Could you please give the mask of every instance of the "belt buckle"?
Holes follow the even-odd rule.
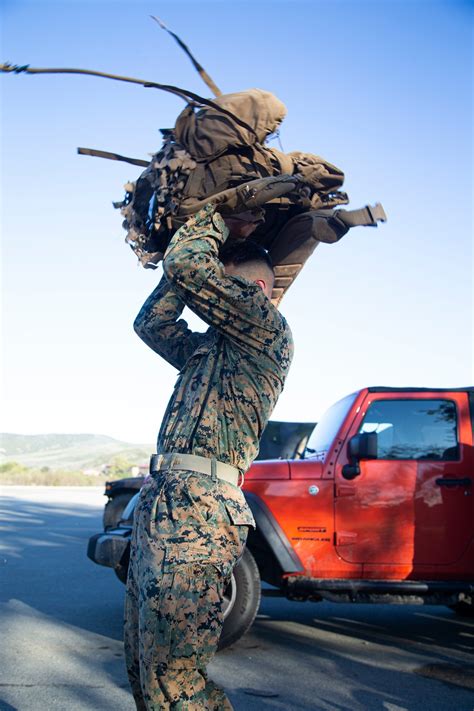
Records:
[[[150,465],[150,474],[160,471],[164,458],[164,454],[155,454],[151,456]]]

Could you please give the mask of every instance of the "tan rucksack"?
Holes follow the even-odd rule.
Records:
[[[268,146],[264,142],[277,130],[286,114],[286,107],[275,95],[259,89],[218,96],[213,101],[219,108],[190,104],[179,114],[173,130],[163,130],[163,144],[135,184],[128,184],[125,200],[117,204],[125,218],[126,239],[145,267],[154,267],[160,261],[172,235],[190,216],[208,202],[215,202],[223,208],[236,202],[236,209],[244,209],[248,204],[242,194],[242,186],[262,186],[261,179],[278,178],[273,183],[279,196],[264,200],[267,219],[254,236],[271,252],[281,230],[298,216],[322,209],[326,210],[348,202],[348,196],[339,190],[345,180],[342,171],[319,156],[298,152],[286,154]],[[297,223],[309,227],[308,219]],[[295,176],[286,181],[279,176]],[[311,219],[311,234],[315,222]]]
[[[253,235],[269,252],[275,266],[276,278],[273,300],[278,303],[318,244],[338,241],[353,225],[374,225],[387,219],[381,204],[352,211],[332,208],[348,202],[348,196],[339,189],[345,180],[342,171],[319,156],[298,152],[286,154],[266,145],[267,138],[278,128],[286,113],[286,107],[272,93],[257,89],[223,95],[178,36],[168,30],[158,18],[153,18],[179,42],[216,98],[211,100],[176,86],[89,70],[70,68],[37,68],[26,65],[0,64],[0,71],[18,74],[63,73],[92,75],[135,84],[168,92],[184,99],[188,104],[178,117],[174,129],[162,130],[163,146],[150,162],[96,149],[78,148],[80,154],[122,161],[146,167],[136,183],[127,184],[125,200],[114,205],[122,209],[127,240],[145,267],[155,267],[161,259],[172,236],[188,217],[208,202],[213,202],[222,213],[241,212],[264,204],[265,221]]]

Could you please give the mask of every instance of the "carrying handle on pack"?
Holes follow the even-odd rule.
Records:
[[[220,213],[225,214],[239,213],[259,207],[270,201],[292,192],[308,188],[298,175],[280,175],[249,181],[237,187],[228,189],[200,200],[191,202],[187,205],[180,204],[178,216],[188,216],[193,214],[209,203],[214,204]]]

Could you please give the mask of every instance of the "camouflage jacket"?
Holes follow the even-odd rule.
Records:
[[[163,261],[164,277],[144,304],[135,321],[135,330],[146,343],[180,371],[173,393],[164,416],[157,443],[157,453],[176,452],[189,453],[219,460],[237,467],[242,473],[247,470],[258,452],[259,439],[280,394],[291,362],[293,347],[291,332],[285,320],[258,285],[241,277],[226,275],[218,257],[218,250],[229,234],[222,217],[208,204],[177,231],[167,250]],[[192,332],[180,317],[185,304],[210,326],[206,333]]]

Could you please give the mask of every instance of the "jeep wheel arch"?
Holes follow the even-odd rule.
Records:
[[[254,517],[256,524],[256,530],[250,529],[247,542],[247,546],[252,553],[257,563],[262,579],[273,585],[280,586],[282,573],[304,573],[304,568],[284,532],[268,507],[259,496],[252,492],[244,491],[245,497]]]

